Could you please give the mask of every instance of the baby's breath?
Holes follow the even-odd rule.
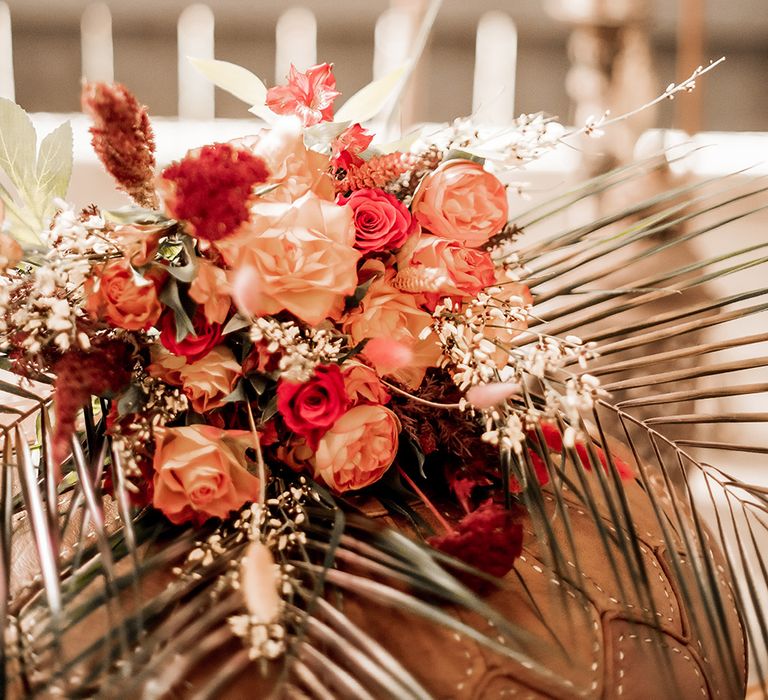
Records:
[[[299,382],[309,381],[317,365],[338,361],[345,340],[331,330],[302,327],[291,321],[282,322],[270,317],[260,317],[255,319],[251,328],[250,337],[253,342],[264,343],[267,353],[279,355],[279,364],[280,376],[288,381]]]

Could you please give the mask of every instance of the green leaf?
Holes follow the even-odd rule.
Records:
[[[243,384],[243,381],[240,381],[232,392],[223,399],[223,403],[227,403],[241,401],[246,400],[246,396]]]
[[[333,122],[345,122],[362,123],[371,119],[378,114],[393,94],[400,82],[408,67],[408,62],[399,67],[381,78],[366,85],[346,101],[336,114]]]
[[[226,335],[251,325],[251,321],[239,314],[236,314],[231,317],[222,330],[222,334]]]
[[[274,121],[276,115],[266,107],[267,87],[260,78],[245,68],[226,61],[216,60],[207,60],[191,57],[187,57],[198,71],[216,85],[251,106],[249,111],[270,123]]]
[[[177,280],[174,278],[170,278],[164,287],[159,297],[162,302],[174,311],[176,330],[176,341],[180,342],[185,339],[187,335],[194,334],[194,327],[190,317],[183,305],[180,297]]]
[[[0,165],[6,173],[15,187],[26,197],[34,190],[35,174],[34,170],[36,159],[36,133],[30,118],[24,110],[12,101],[5,98],[0,98]]]
[[[39,212],[44,216],[50,213],[53,198],[64,198],[67,193],[73,165],[73,138],[71,125],[67,120],[44,138],[40,146],[36,167],[36,198],[40,207]]]
[[[153,210],[133,207],[123,208],[124,209],[104,211],[104,218],[108,221],[120,224],[157,225],[163,227],[169,227],[178,223],[174,220],[168,218],[161,213]]]
[[[170,274],[178,280],[184,283],[191,283],[197,274],[198,266],[197,257],[195,253],[195,242],[190,236],[183,236],[181,240],[181,247],[175,257],[177,260],[183,250],[185,261],[181,264],[173,264],[162,267]]]

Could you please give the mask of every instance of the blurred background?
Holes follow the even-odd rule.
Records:
[[[564,89],[574,65],[606,60],[599,55],[618,33],[631,28],[635,49],[649,48],[652,67],[636,57],[624,82],[644,85],[652,68],[655,91],[709,60],[725,55],[728,61],[707,78],[694,99],[695,114],[687,117],[692,130],[723,131],[768,131],[768,92],[765,88],[768,65],[768,0],[526,0],[444,0],[420,71],[418,96],[411,117],[419,121],[442,121],[471,112],[478,21],[488,12],[502,11],[515,23],[518,45],[514,112],[545,111],[569,123],[575,116],[574,96]],[[96,6],[86,0],[9,0],[16,99],[28,111],[69,112],[78,111],[79,82],[82,71],[81,24],[98,32],[105,4],[111,14],[115,79],[127,84],[157,117],[178,114],[177,24],[190,0],[109,0]],[[418,0],[300,0],[210,0],[207,4],[215,18],[215,56],[247,67],[272,85],[276,77],[276,25],[285,11],[298,4],[312,13],[293,17],[300,25],[313,15],[317,30],[316,59],[335,63],[340,89],[347,95],[371,80],[377,19],[388,9],[419,15],[427,4]],[[229,95],[216,93],[216,117],[248,117],[243,105]],[[655,117],[657,126],[685,126],[673,103],[665,103]],[[601,35],[603,48],[573,34],[590,27]],[[407,31],[402,23],[396,34],[407,40]],[[7,56],[8,40],[3,36],[0,48]]]

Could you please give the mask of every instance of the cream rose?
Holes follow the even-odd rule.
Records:
[[[184,364],[179,371],[179,375],[184,393],[187,397],[192,408],[199,413],[204,413],[224,405],[226,397],[232,393],[241,374],[241,368],[230,349],[221,345],[214,348],[203,357],[195,362]]]
[[[430,232],[472,247],[477,247],[487,242],[490,237],[500,232],[508,221],[508,204],[504,185],[492,174],[484,170],[483,166],[472,161],[456,159],[447,161],[423,179],[414,198],[411,208],[420,224]]]
[[[245,450],[252,445],[252,436],[246,431],[223,430],[207,424],[158,429],[153,462],[154,473],[154,488],[153,505],[160,510],[173,522],[178,524],[191,520],[204,520],[211,517],[223,518],[249,501],[257,499],[259,494],[259,480],[245,469]]]
[[[346,412],[321,439],[313,460],[314,475],[336,491],[341,492],[363,488],[379,480],[391,465],[397,453],[400,421],[392,411],[380,405],[359,405]]]
[[[262,232],[243,240],[237,256],[236,268],[233,273],[233,288],[236,301],[245,312],[255,315],[268,315],[287,310],[312,326],[329,317],[336,318],[343,307],[344,299],[353,293],[357,285],[357,262],[361,254],[353,248],[355,233],[350,210],[320,199],[309,192],[292,205],[284,207],[283,215]]]
[[[270,172],[269,183],[279,185],[275,189],[260,196],[259,200],[266,201],[292,202],[310,191],[323,199],[330,201],[335,198],[335,190],[333,180],[329,174],[330,161],[328,156],[307,148],[304,142],[304,131],[298,119],[281,119],[277,125],[270,129],[263,130],[259,136],[233,141],[234,145],[249,148],[252,152],[265,160]]]
[[[355,344],[365,339],[386,337],[396,340],[410,347],[413,353],[412,367],[392,373],[394,377],[415,388],[421,383],[427,368],[435,366],[441,351],[434,337],[421,340],[419,336],[425,328],[431,324],[431,315],[419,308],[416,296],[400,291],[391,285],[395,272],[379,260],[372,259],[366,261],[360,271],[360,279],[375,277],[361,303],[342,320],[343,330],[351,336]]]

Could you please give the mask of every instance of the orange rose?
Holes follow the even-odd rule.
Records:
[[[151,279],[142,281],[137,278],[128,261],[123,258],[110,263],[103,268],[100,276],[90,279],[86,284],[86,309],[95,316],[101,316],[114,326],[129,330],[145,330],[155,324],[159,318],[162,311],[155,284]]]
[[[290,206],[283,205],[282,216],[261,233],[254,233],[240,248],[233,280],[233,294],[239,306],[249,314],[260,315],[275,314],[283,310],[289,311],[310,325],[316,325],[328,317],[336,318],[343,307],[345,297],[353,293],[357,285],[357,262],[361,254],[353,248],[355,233],[350,209],[319,199],[310,192]]]
[[[397,453],[400,421],[392,411],[380,405],[358,405],[344,414],[322,438],[312,461],[316,478],[320,479],[337,492],[363,488],[379,480],[391,465]]]
[[[500,232],[508,221],[508,205],[505,187],[495,176],[484,170],[482,165],[470,161],[457,159],[447,161],[425,177],[418,188],[411,208],[420,224],[430,232],[472,247],[477,247],[487,242],[490,237]]]
[[[231,349],[221,345],[216,347],[196,362],[184,364],[179,371],[184,393],[187,397],[193,409],[199,413],[204,413],[224,405],[226,397],[230,395],[234,389],[241,374],[241,368],[235,359]]]
[[[231,302],[226,272],[215,264],[205,259],[199,259],[197,273],[189,288],[189,296],[196,302],[202,306],[205,317],[208,322],[222,324],[224,323],[230,310]]]
[[[432,320],[430,314],[420,309],[415,296],[396,289],[391,283],[395,273],[392,268],[386,268],[382,261],[371,259],[366,261],[360,271],[361,281],[376,275],[361,303],[343,319],[343,330],[351,336],[354,344],[370,338],[390,338],[410,347],[413,353],[412,366],[392,373],[394,377],[414,388],[419,387],[427,368],[435,366],[441,352],[434,336],[420,341],[419,336]]]
[[[211,517],[224,518],[232,511],[257,498],[259,494],[259,480],[245,469],[245,450],[252,446],[252,436],[246,431],[225,430],[207,425],[191,425],[158,430],[153,466],[155,472],[153,505],[160,510],[174,523],[178,524],[191,520],[204,520]]]

